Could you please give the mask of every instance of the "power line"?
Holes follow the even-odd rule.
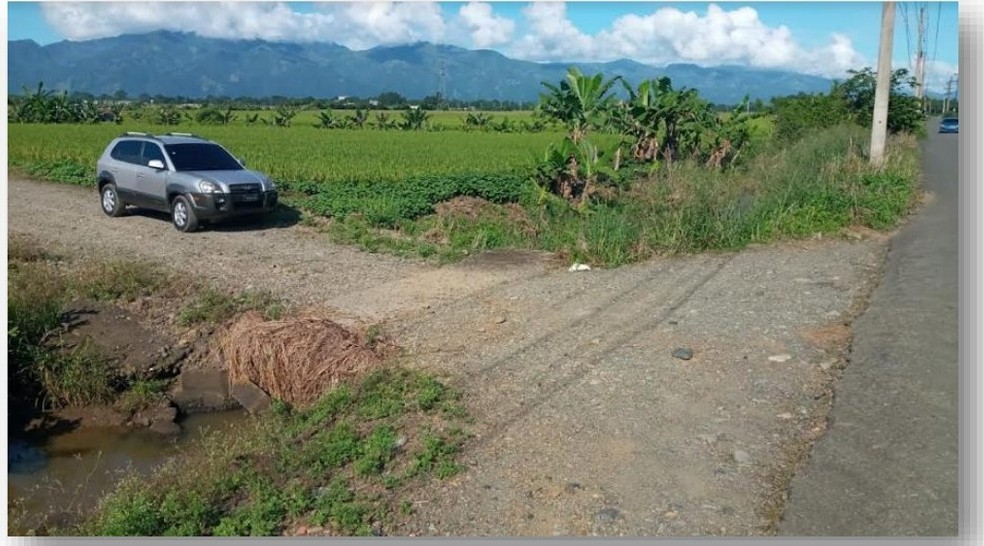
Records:
[[[907,66],[911,74],[914,72],[912,64],[911,45],[911,38],[909,30],[908,7],[908,3],[903,2],[899,4],[902,9],[902,16],[906,33],[907,62]]]

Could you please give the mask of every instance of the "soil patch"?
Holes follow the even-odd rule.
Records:
[[[188,349],[175,349],[173,340],[162,330],[153,331],[144,326],[136,313],[113,304],[95,301],[74,301],[67,306],[62,321],[62,329],[48,336],[46,343],[51,347],[67,351],[88,343],[111,362],[118,370],[121,376],[142,379],[171,376],[188,353]]]
[[[476,219],[494,208],[496,206],[486,200],[480,198],[465,196],[460,196],[436,204],[434,208],[437,215],[442,218],[457,217]]]
[[[834,323],[822,327],[800,331],[800,335],[804,340],[818,348],[833,352],[839,352],[845,350],[850,341],[852,334],[851,328],[847,325],[843,323]]]

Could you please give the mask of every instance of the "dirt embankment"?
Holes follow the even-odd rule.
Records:
[[[444,268],[330,245],[319,235],[297,226],[240,227],[181,235],[160,218],[136,215],[117,219],[102,217],[91,191],[12,180],[9,225],[76,252],[157,259],[176,269],[234,287],[263,287],[300,304],[316,304],[351,324],[376,324],[405,348],[404,363],[440,373],[465,393],[475,435],[463,458],[469,471],[418,493],[412,500],[415,514],[398,532],[417,535],[769,535],[781,511],[783,490],[804,449],[822,430],[823,417],[853,317],[878,278],[886,240],[863,234],[856,240],[821,240],[750,249],[743,252],[656,260],[617,269],[571,273],[541,253],[493,253]]]

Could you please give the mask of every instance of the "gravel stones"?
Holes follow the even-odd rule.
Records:
[[[672,356],[675,358],[687,361],[693,358],[693,350],[689,348],[677,348],[672,352]]]

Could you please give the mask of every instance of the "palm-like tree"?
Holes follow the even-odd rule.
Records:
[[[430,115],[422,109],[409,107],[403,111],[403,128],[409,130],[420,130],[424,127]]]
[[[606,81],[604,75],[600,73],[590,76],[583,75],[577,67],[571,67],[563,81],[558,86],[543,81],[542,85],[550,92],[540,94],[540,111],[545,115],[564,123],[568,130],[570,139],[576,144],[582,140],[592,126],[603,123],[604,114],[611,104],[612,98],[610,91],[614,84],[622,79],[618,77]]]
[[[635,139],[631,152],[636,160],[651,161],[661,158],[667,162],[683,155],[694,155],[700,151],[704,134],[715,126],[717,119],[707,102],[701,99],[696,90],[690,89],[673,90],[670,78],[663,77],[656,80],[643,81],[635,90],[623,82],[630,98],[612,112],[612,121],[623,133]]]
[[[349,117],[349,122],[351,125],[360,129],[363,129],[368,119],[368,113],[366,110],[359,108]]]

